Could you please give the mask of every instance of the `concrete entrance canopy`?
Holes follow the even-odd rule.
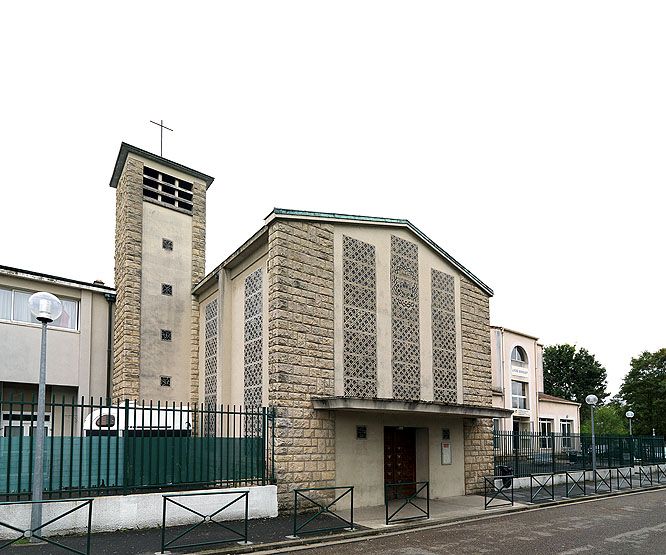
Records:
[[[494,407],[456,404],[450,404],[427,401],[407,401],[391,399],[376,399],[341,397],[312,397],[314,409],[327,410],[371,412],[414,413],[418,414],[460,416],[470,418],[505,418],[511,416],[512,410]]]

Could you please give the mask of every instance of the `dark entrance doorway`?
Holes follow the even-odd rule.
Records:
[[[392,484],[416,481],[416,428],[384,427],[384,458],[385,462],[384,477],[385,484]],[[416,490],[414,485],[401,488],[391,488],[387,493],[390,498],[403,497],[411,494]]]

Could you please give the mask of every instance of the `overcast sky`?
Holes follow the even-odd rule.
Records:
[[[113,281],[115,191],[108,185],[121,141],[159,153],[159,130],[148,121],[161,119],[176,132],[165,135],[164,156],[216,177],[208,196],[207,271],[215,266],[258,229],[273,207],[407,218],[494,289],[490,322],[541,337],[545,345],[566,342],[586,347],[608,368],[610,390],[616,392],[633,355],[664,347],[666,262],[664,239],[666,124],[666,2],[539,2],[311,1],[301,2],[112,2],[105,11],[98,2],[4,2],[0,9],[2,202],[0,264],[86,280]]]

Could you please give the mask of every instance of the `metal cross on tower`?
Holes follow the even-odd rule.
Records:
[[[159,126],[160,128],[160,154],[161,158],[163,156],[162,152],[163,148],[163,130],[165,129],[173,132],[173,129],[171,129],[165,126],[164,127],[163,120],[162,120],[158,123],[154,121],[150,120],[150,123],[152,123]]]

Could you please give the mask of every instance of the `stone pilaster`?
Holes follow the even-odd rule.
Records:
[[[464,419],[464,454],[465,494],[481,493],[483,489],[483,477],[493,474],[492,419]]]
[[[492,406],[492,386],[489,314],[489,296],[462,275],[461,278],[461,312],[462,346],[463,380],[463,403],[484,406]]]
[[[489,315],[489,296],[465,277],[461,275],[461,313],[463,376],[463,403],[481,406],[492,406],[492,384]],[[493,473],[492,424],[492,419],[466,419],[464,425],[465,488],[467,494],[483,490],[483,477]]]
[[[143,164],[132,157],[128,157],[116,191],[115,275],[115,284],[117,293],[114,322],[113,357],[114,361],[112,385],[112,396],[117,399],[137,399],[139,395],[139,381],[141,338],[141,275],[142,253],[142,186]]]
[[[280,508],[288,508],[293,501],[292,488],[331,486],[335,484],[335,421],[333,412],[314,411],[310,397],[318,395],[334,395],[334,387],[333,228],[330,224],[288,221],[274,221],[269,228],[268,272],[269,352],[269,403],[277,408],[275,461]]]
[[[192,287],[199,283],[205,274],[205,236],[206,214],[206,191],[205,184],[195,180],[193,187],[192,242]],[[200,319],[200,309],[198,300],[192,295],[191,319],[192,323],[191,329],[190,374],[190,402],[198,404],[199,396],[199,374],[200,370],[199,359]]]

